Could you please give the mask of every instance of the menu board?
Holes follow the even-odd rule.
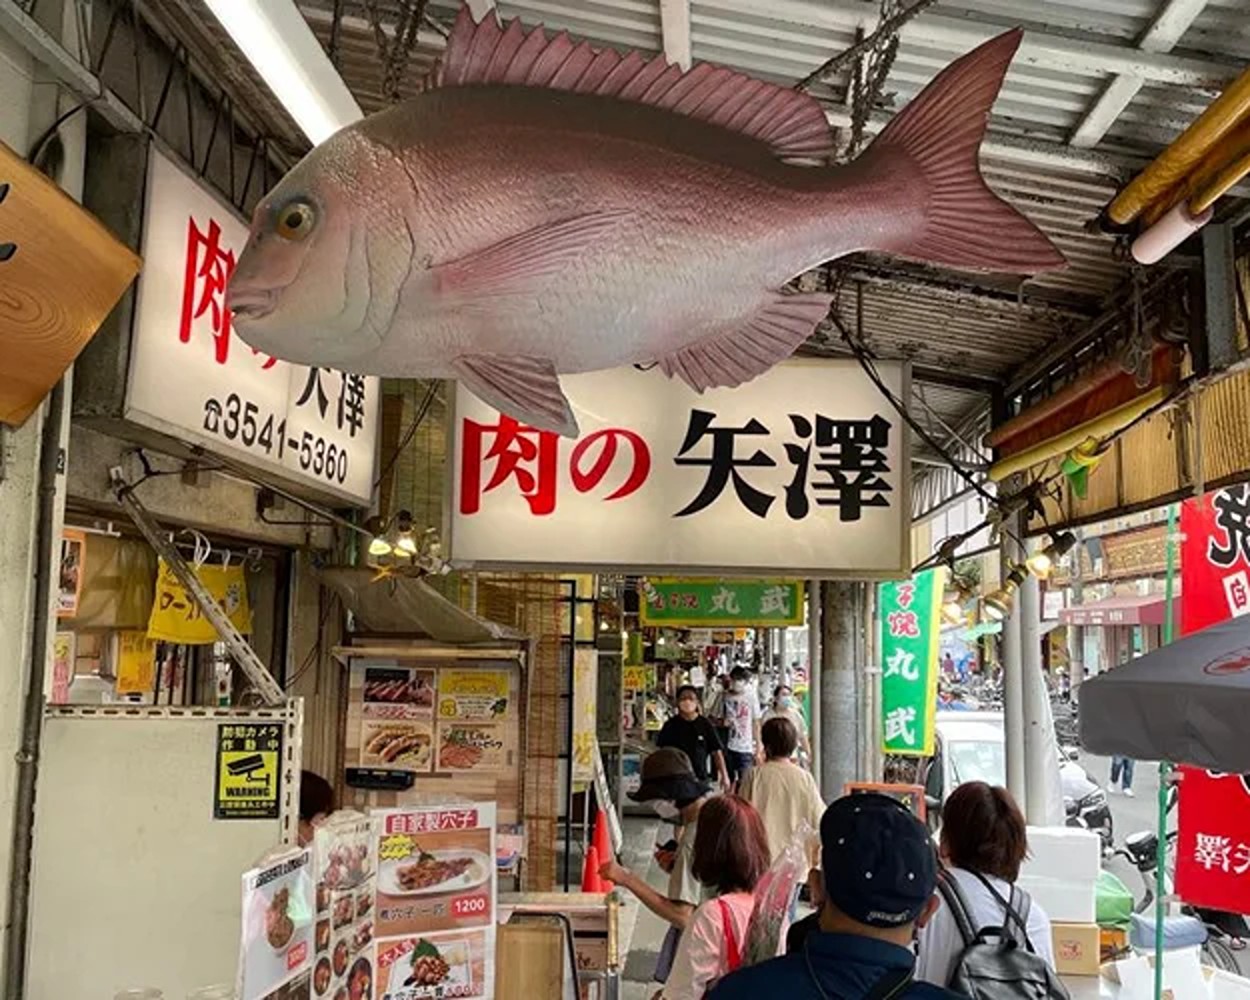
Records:
[[[364,669],[363,703],[361,733],[361,766],[427,773],[433,768],[434,756],[435,670],[393,666],[369,666]]]
[[[245,873],[242,882],[242,930],[238,984],[240,1000],[303,1000],[308,997],[313,955],[312,945],[314,899],[311,852],[305,848],[284,853],[268,864]]]
[[[514,766],[516,732],[515,669],[463,667],[405,667],[392,663],[372,663],[361,666],[357,682],[361,694],[359,766],[420,773],[502,773]]]
[[[438,672],[438,713],[440,720],[450,719],[464,721],[495,721],[507,715],[509,706],[510,676],[509,671],[473,669],[444,669]]]
[[[333,1000],[372,1000],[374,973],[373,944],[377,877],[377,832],[381,825],[375,818],[350,814],[338,814],[317,829],[315,838],[316,894],[315,955],[312,974],[312,997]]]
[[[484,998],[493,996],[496,901],[495,803],[467,803],[381,812],[378,845],[376,995],[394,1000],[441,1000],[445,998]]]

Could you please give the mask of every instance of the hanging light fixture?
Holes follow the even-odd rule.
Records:
[[[1001,587],[989,595],[984,600],[984,612],[986,617],[992,621],[1001,622],[1010,614],[1014,601],[1015,595],[1028,576],[1028,568],[1023,564],[1014,564],[1011,568]]]
[[[369,556],[382,557],[392,554],[393,546],[386,536],[387,524],[386,520],[379,516],[375,515],[365,521],[363,527],[365,532],[371,536],[367,549]]]
[[[1075,535],[1070,532],[1064,532],[1053,537],[1049,544],[1029,557],[1026,564],[1030,573],[1041,580],[1049,579],[1054,567],[1062,557],[1072,550],[1076,541]]]
[[[393,548],[411,557],[417,555],[419,547],[413,533],[412,513],[406,510],[400,510],[397,515],[396,521],[397,537]]]
[[[946,589],[941,610],[942,618],[950,624],[956,625],[964,624],[966,618],[964,606],[974,593],[968,582],[958,577],[952,577],[951,585]]]

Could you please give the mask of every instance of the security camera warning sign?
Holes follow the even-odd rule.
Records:
[[[283,727],[281,723],[227,723],[218,725],[216,759],[216,784],[214,814],[216,819],[277,819],[280,815],[280,797]]]

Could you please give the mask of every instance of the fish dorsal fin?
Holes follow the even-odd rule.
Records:
[[[585,42],[575,43],[565,31],[549,39],[541,26],[526,32],[517,18],[502,26],[492,10],[477,24],[465,4],[450,34],[439,72],[438,86],[453,87],[488,84],[525,86],[610,97],[650,105],[734,131],[766,143],[780,159],[820,158],[833,154],[832,134],[823,110],[814,98],[711,63],[698,63],[685,72],[659,55],[647,60],[635,51],[624,56],[612,49],[598,49]]]

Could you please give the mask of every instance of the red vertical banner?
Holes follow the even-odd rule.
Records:
[[[1250,789],[1245,776],[1224,774],[1186,766],[1179,790],[1180,821],[1176,857],[1176,891],[1186,903],[1233,913],[1250,913]]]
[[[1190,904],[1236,913],[1250,913],[1250,777],[1221,774],[1194,767],[1181,767],[1175,891]],[[1181,634],[1188,634],[1250,612],[1250,486],[1240,484],[1183,502],[1181,510]]]
[[[1250,485],[1242,484],[1185,501],[1181,510],[1181,632],[1188,634],[1233,617],[1250,613]]]

